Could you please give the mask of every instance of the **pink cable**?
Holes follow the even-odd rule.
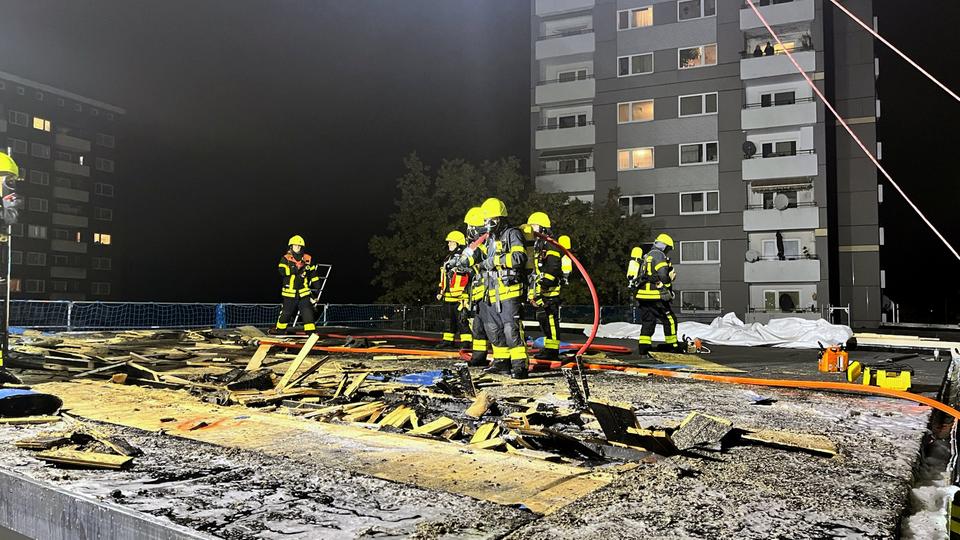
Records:
[[[908,204],[960,262],[960,254],[937,229],[912,201],[882,166],[877,159],[843,119],[797,62],[790,51],[784,46],[780,38],[774,31],[755,5],[752,0],[745,0],[771,35],[776,41],[788,58],[826,107],[835,117],[888,181],[900,194]]]
[[[858,18],[836,0],[831,0],[832,3],[858,24],[915,68],[946,92],[957,101],[960,101],[960,97],[910,58],[884,38],[872,28]]]

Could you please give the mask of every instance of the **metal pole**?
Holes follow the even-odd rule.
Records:
[[[67,307],[67,330],[72,332],[72,314],[74,303],[73,301],[69,301]]]
[[[2,357],[0,357],[0,366],[9,359],[8,350],[9,352],[9,334],[11,286],[12,264],[12,225],[8,224],[6,228],[7,240],[7,264],[5,276],[6,283],[4,300],[5,308],[2,342]]]

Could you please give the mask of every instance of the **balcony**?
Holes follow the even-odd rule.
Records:
[[[51,241],[51,249],[52,251],[83,254],[87,253],[87,243],[64,240],[55,240],[57,239]]]
[[[754,0],[758,10],[771,26],[788,24],[815,20],[815,6],[813,0],[774,1],[771,5],[760,6],[758,1]],[[741,31],[759,28],[763,28],[763,24],[754,12],[747,4],[740,11],[740,27]]]
[[[53,188],[53,194],[54,198],[82,202],[89,202],[89,192],[75,189],[57,186]]]
[[[72,151],[83,152],[91,152],[91,142],[87,140],[64,134],[56,134],[54,137],[54,143],[57,147]]]
[[[563,173],[553,170],[538,171],[536,179],[536,190],[542,192],[561,192],[565,193],[574,192],[594,191],[596,187],[594,170],[593,167],[568,173]]]
[[[74,215],[58,213],[52,213],[52,224],[79,228],[84,228],[88,227],[88,218],[85,216]]]
[[[803,205],[793,208],[787,208],[783,210],[758,208],[747,208],[743,214],[743,230],[748,232],[757,231],[811,230],[819,228],[819,209],[815,203],[800,203]]]
[[[56,172],[76,175],[80,176],[89,177],[89,167],[75,163],[59,160],[55,160],[54,164],[54,168]]]
[[[87,279],[87,271],[85,268],[69,267],[54,266],[50,268],[50,276],[53,278],[80,279]]]
[[[746,105],[741,112],[741,126],[742,130],[762,129],[791,126],[810,125],[817,123],[817,109],[815,100],[811,98],[801,98],[790,104],[774,104],[765,106],[758,103]]]
[[[572,127],[555,127],[539,126],[535,138],[535,148],[538,150],[556,148],[592,146],[595,142],[595,127],[593,122],[588,122],[584,125],[579,125]]]
[[[818,259],[801,258],[792,260],[761,260],[754,262],[744,262],[744,282],[749,283],[808,283],[820,281],[820,263]]]
[[[593,29],[583,29],[575,31],[550,35],[539,38],[535,47],[535,54],[536,60],[572,55],[591,54],[595,51],[595,35]]]
[[[814,150],[798,150],[795,155],[781,155],[773,154],[769,157],[762,157],[758,155],[742,161],[742,168],[743,180],[748,181],[786,178],[813,177],[818,175],[818,159]]]
[[[535,12],[537,16],[541,16],[554,15],[564,13],[570,13],[594,8],[595,0],[535,0]]]
[[[752,57],[752,55],[741,59],[740,72],[742,80],[798,74],[796,68],[786,54],[776,54],[771,56]],[[805,72],[814,72],[816,68],[816,52],[812,49],[794,48],[791,53],[796,61]]]
[[[592,100],[596,94],[595,78],[591,75],[586,78],[569,81],[560,82],[556,80],[545,81],[538,83],[535,92],[535,103],[538,105],[550,103],[588,100]]]

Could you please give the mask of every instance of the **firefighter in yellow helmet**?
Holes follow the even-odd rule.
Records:
[[[664,329],[665,345],[670,349],[681,353],[677,338],[677,323],[671,305],[674,294],[672,288],[676,273],[667,254],[674,248],[674,241],[669,235],[662,233],[657,237],[649,251],[645,254],[638,248],[633,249],[628,270],[629,286],[635,290],[641,324],[641,334],[638,339],[638,351],[641,357],[648,357],[652,344],[652,339],[657,323],[661,323]]]
[[[455,340],[459,337],[462,346],[468,344],[472,341],[464,299],[470,279],[469,272],[458,269],[454,264],[459,258],[462,250],[466,244],[466,238],[462,232],[455,230],[448,233],[445,239],[449,254],[440,268],[440,281],[437,299],[443,301],[444,311],[444,319],[447,324],[443,334],[443,338],[437,348],[456,349]]]
[[[304,323],[304,332],[316,332],[315,322],[314,301],[320,281],[317,265],[313,263],[311,256],[304,252],[305,243],[303,238],[299,235],[295,235],[288,240],[288,248],[278,265],[279,272],[282,280],[282,308],[274,331],[281,334],[288,329],[290,322],[299,311],[300,317]]]
[[[486,256],[486,244],[480,243],[476,250],[464,249],[461,253],[461,265],[469,269],[471,278],[466,297],[469,312],[472,316],[471,330],[472,342],[472,352],[469,366],[480,367],[488,365],[487,356],[488,340],[484,321],[489,319],[489,305],[486,300],[486,288],[483,275],[478,266]],[[467,230],[466,237],[470,243],[477,241],[485,232],[483,214],[480,207],[473,207],[465,214],[464,221]]]
[[[492,344],[494,360],[488,371],[495,373],[508,373],[514,378],[526,378],[528,374],[528,362],[520,318],[522,307],[527,259],[523,235],[519,229],[509,226],[506,219],[508,215],[505,204],[500,199],[488,198],[481,206],[485,223],[485,228],[489,236],[486,242],[486,256],[479,265],[484,277],[488,315],[484,322],[487,335]]]
[[[544,335],[543,346],[534,358],[540,359],[555,360],[559,359],[559,335],[558,331],[562,272],[561,254],[558,248],[537,236],[533,245],[533,261],[528,292],[528,300],[535,309],[535,316]],[[535,212],[527,219],[527,225],[531,227],[533,232],[548,236],[552,236],[551,221],[545,212]]]

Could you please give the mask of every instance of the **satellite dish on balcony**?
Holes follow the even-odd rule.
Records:
[[[760,260],[761,254],[756,250],[751,249],[746,251],[745,257],[746,261],[752,263]]]
[[[784,194],[780,193],[775,196],[773,203],[776,209],[782,211],[788,208],[789,204],[789,198]]]
[[[746,159],[752,158],[757,152],[757,148],[756,144],[751,141],[745,141],[742,146],[743,151]]]

